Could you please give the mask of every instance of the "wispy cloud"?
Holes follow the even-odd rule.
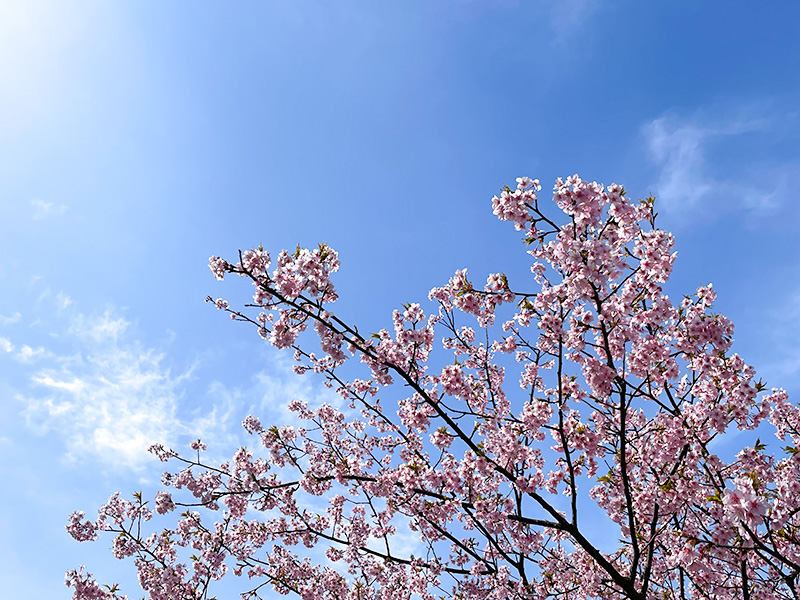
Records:
[[[233,385],[217,380],[210,383],[207,396],[215,401],[212,410],[206,410],[206,417],[198,416],[198,423],[204,418],[212,418],[216,424],[216,433],[219,438],[222,431],[227,431],[225,438],[217,440],[227,446],[257,445],[255,438],[246,435],[241,426],[242,420],[248,415],[257,416],[265,427],[276,425],[308,426],[306,422],[302,422],[287,408],[290,401],[295,400],[306,401],[311,407],[326,403],[340,409],[343,403],[340,396],[332,390],[321,385],[311,377],[297,375],[292,372],[290,363],[284,356],[273,349],[268,350],[275,353],[270,362],[270,368],[256,373],[243,385]],[[209,425],[201,429],[210,432],[213,428]],[[225,423],[227,427],[219,428],[219,423]]]
[[[692,124],[672,122],[664,117],[651,121],[644,130],[653,160],[662,167],[657,184],[657,191],[660,199],[669,205],[681,204],[690,207],[698,203],[714,186],[713,180],[707,175],[704,152],[704,143],[716,133],[712,130],[699,128]]]
[[[181,405],[187,385],[193,376],[193,365],[175,371],[169,367],[164,350],[144,344],[137,336],[130,322],[118,311],[110,309],[100,314],[80,314],[66,294],[47,292],[46,302],[63,313],[50,329],[52,343],[36,346],[22,344],[12,357],[28,370],[28,386],[17,385],[16,398],[22,402],[24,422],[36,433],[47,436],[63,445],[65,459],[79,463],[92,462],[115,468],[139,469],[154,460],[147,450],[152,443],[162,443],[176,447],[187,439],[218,430],[219,420],[215,411],[200,418],[185,415]],[[12,353],[16,347],[10,341],[0,337],[0,348]]]
[[[73,302],[71,297],[62,292],[53,293],[49,287],[46,287],[39,295],[37,302],[40,303],[47,303],[52,305],[59,312],[63,311],[69,307]],[[32,283],[34,284],[39,280],[33,278]]]
[[[204,392],[198,392],[196,364],[175,372],[169,365],[164,351],[147,345],[137,338],[136,327],[117,311],[110,309],[95,315],[78,313],[74,308],[66,324],[53,339],[68,346],[63,348],[23,345],[14,355],[14,360],[31,365],[28,388],[16,395],[24,407],[25,423],[36,433],[58,439],[65,447],[65,459],[80,463],[91,461],[111,467],[139,470],[154,460],[146,450],[151,444],[161,443],[181,451],[191,439],[201,438],[208,443],[214,459],[225,460],[237,446],[258,444],[241,427],[242,418],[251,413],[261,416],[267,424],[297,424],[293,414],[285,408],[290,399],[338,405],[341,401],[337,394],[293,373],[280,357],[270,369],[258,373],[243,385],[232,385],[216,380],[207,384]],[[12,352],[16,348],[10,341],[0,337],[0,348]],[[65,295],[50,294],[50,302],[60,306]],[[193,390],[191,402],[186,401],[188,390]]]
[[[18,311],[9,316],[0,315],[0,324],[5,325],[12,324],[20,321],[22,315]]]
[[[772,294],[753,303],[756,316],[761,322],[758,329],[766,339],[762,347],[763,356],[758,365],[759,371],[771,385],[783,386],[788,389],[795,388],[800,380],[800,357],[796,350],[796,341],[800,333],[800,288],[796,287],[778,299]]]
[[[33,217],[35,220],[39,220],[62,215],[67,211],[68,206],[63,204],[58,204],[50,202],[46,202],[41,200],[32,200],[31,204],[34,208]]]
[[[673,213],[697,214],[691,211],[744,209],[757,214],[773,211],[784,203],[791,174],[797,172],[800,156],[793,156],[778,146],[777,140],[785,134],[787,123],[795,121],[797,117],[789,111],[769,110],[763,105],[700,110],[686,117],[668,113],[643,124],[642,133],[651,159],[657,168],[654,190],[662,208]]]
[[[68,332],[87,342],[98,344],[106,342],[118,342],[128,328],[129,324],[122,316],[115,318],[110,310],[106,310],[102,316],[89,316],[81,314],[76,315],[71,321]],[[70,303],[69,297],[66,297],[66,305],[60,293],[56,299],[59,304],[66,306]]]
[[[47,351],[42,347],[33,348],[25,343],[15,355],[16,359],[24,363],[28,363],[48,355]]]
[[[69,330],[75,335],[76,349],[74,354],[54,355],[48,366],[35,372],[30,379],[34,385],[29,393],[19,395],[26,406],[25,413],[29,426],[41,433],[55,433],[63,436],[69,459],[80,460],[89,457],[106,464],[138,468],[151,459],[145,450],[157,441],[173,445],[181,434],[188,433],[190,428],[183,424],[177,415],[182,383],[192,374],[190,369],[175,375],[163,364],[165,355],[134,340],[125,339],[120,333],[128,326],[124,319],[114,319],[107,313],[100,317],[76,316]],[[38,352],[30,348],[24,353],[30,357]]]
[[[212,459],[227,460],[240,445],[258,445],[258,441],[245,433],[240,423],[247,414],[260,415],[267,425],[298,424],[286,407],[291,399],[340,405],[340,396],[311,377],[300,377],[291,372],[291,360],[266,347],[262,370],[246,380],[230,381],[217,368],[205,368],[213,358],[181,347],[181,338],[168,332],[156,342],[146,341],[140,326],[115,306],[99,312],[82,312],[68,294],[52,289],[37,277],[30,285],[32,314],[28,328],[0,338],[0,359],[15,367],[6,396],[20,401],[20,424],[56,444],[64,459],[82,465],[90,464],[116,469],[133,469],[142,474],[154,459],[146,450],[151,444],[160,443],[182,452],[191,440],[200,437],[208,444]]]

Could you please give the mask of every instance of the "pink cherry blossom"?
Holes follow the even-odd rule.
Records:
[[[237,310],[221,299],[207,300],[236,320],[251,323],[259,336],[277,348],[291,348],[297,374],[317,377],[338,393],[342,405],[315,405],[287,398],[295,425],[270,424],[271,415],[247,416],[242,425],[254,442],[220,465],[206,460],[202,441],[191,442],[189,457],[155,444],[150,451],[170,465],[152,505],[138,493],[131,502],[114,493],[92,522],[80,510],[71,514],[66,531],[79,542],[108,535],[114,557],[133,560],[142,590],[153,600],[208,598],[223,577],[241,586],[243,599],[292,594],[305,599],[392,600],[401,598],[518,599],[797,599],[800,590],[800,411],[783,389],[767,390],[752,367],[733,351],[733,324],[713,309],[717,293],[709,283],[675,303],[664,291],[675,261],[674,236],[657,228],[654,198],[634,201],[622,186],[583,181],[577,175],[555,181],[552,204],[539,200],[540,182],[523,177],[492,199],[492,211],[522,234],[529,279],[511,282],[504,273],[491,273],[476,288],[464,268],[429,294],[429,304],[407,303],[393,312],[388,326],[370,335],[339,318],[330,307],[339,298],[331,278],[340,266],[337,253],[327,245],[279,252],[274,265],[264,248],[246,250],[231,262],[212,256],[208,265],[217,280],[231,273],[253,282],[253,304]],[[75,600],[120,598],[115,587],[100,587],[83,567],[66,575]],[[735,456],[720,449],[745,439]]]

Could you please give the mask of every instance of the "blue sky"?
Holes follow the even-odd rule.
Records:
[[[538,177],[547,189],[559,175],[624,184],[635,196],[658,195],[661,226],[676,232],[679,257],[671,288],[677,296],[712,280],[721,296],[716,306],[736,323],[736,348],[768,383],[800,394],[800,297],[797,182],[800,171],[800,8],[796,3],[565,1],[312,2],[49,2],[34,0],[0,5],[0,383],[0,578],[9,598],[68,598],[63,571],[83,563],[105,581],[130,581],[131,566],[111,560],[106,543],[76,544],[63,530],[72,509],[94,510],[111,494],[155,486],[162,466],[143,450],[157,439],[179,446],[202,434],[222,456],[245,441],[238,423],[249,410],[282,418],[288,398],[325,398],[317,382],[288,374],[288,360],[202,302],[207,294],[244,302],[250,295],[245,285],[215,282],[206,266],[209,255],[234,256],[237,249],[262,244],[271,251],[325,241],[341,253],[339,314],[368,331],[387,326],[392,308],[425,298],[428,290],[465,266],[477,277],[498,270],[523,283],[528,265],[516,232],[491,216],[491,196],[520,175]]]

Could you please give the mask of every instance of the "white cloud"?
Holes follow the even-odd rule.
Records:
[[[243,444],[255,446],[259,441],[246,435],[241,426],[242,418],[251,413],[262,418],[265,424],[299,424],[286,407],[290,399],[308,400],[311,405],[324,402],[336,405],[341,402],[337,394],[292,373],[286,360],[279,357],[270,370],[258,373],[244,386],[230,386],[218,381],[211,383],[206,393],[194,394],[190,403],[184,401],[194,375],[194,366],[175,373],[167,366],[166,355],[158,349],[149,347],[136,338],[133,325],[114,310],[107,310],[101,315],[72,314],[63,331],[54,331],[54,344],[67,343],[67,348],[21,346],[14,358],[23,363],[37,365],[29,378],[30,388],[16,396],[24,405],[24,415],[28,426],[38,434],[59,438],[66,448],[65,459],[76,462],[95,461],[105,466],[138,470],[155,460],[146,450],[151,444],[160,443],[180,451],[193,439],[200,437],[208,444],[211,459],[227,460],[235,449]]]
[[[1,337],[0,338],[0,349],[1,349],[8,353],[12,352],[14,350],[14,346],[11,342],[11,341],[5,338]]]
[[[72,299],[64,293],[60,292],[55,296],[56,305],[59,310],[63,310],[72,304]]]
[[[257,414],[270,415],[274,422],[269,424],[286,424],[293,423],[296,419],[295,414],[289,411],[287,407],[288,403],[293,400],[305,401],[312,405],[327,403],[341,410],[341,397],[331,390],[324,388],[315,390],[311,382],[311,376],[300,376],[293,374],[287,361],[282,356],[277,362],[275,373],[259,372],[254,376],[256,396],[258,403],[255,407]],[[278,373],[286,373],[286,377],[281,377]]]
[[[665,118],[659,118],[646,125],[644,132],[647,138],[650,152],[655,162],[662,166],[657,186],[657,193],[662,202],[672,205],[694,206],[713,188],[713,181],[707,176],[703,146],[706,139],[716,134],[711,130],[704,130],[689,124],[678,124],[670,122]]]
[[[696,216],[693,211],[701,209],[727,210],[732,207],[756,214],[766,213],[779,207],[787,196],[789,175],[797,170],[797,157],[788,156],[776,146],[774,150],[769,147],[785,133],[788,124],[796,119],[791,112],[756,104],[732,109],[700,110],[690,116],[665,115],[649,121],[641,129],[651,159],[658,169],[654,190],[661,208],[674,213]]]
[[[213,399],[215,405],[210,410],[203,408],[205,413],[194,418],[199,430],[204,432],[204,441],[209,434],[216,435],[219,445],[234,448],[244,445],[252,447],[259,444],[257,438],[247,435],[241,426],[242,421],[248,414],[258,417],[265,428],[274,425],[308,426],[307,422],[300,421],[287,407],[291,400],[306,401],[311,407],[326,403],[341,410],[343,404],[340,396],[332,390],[320,385],[313,377],[296,375],[291,370],[291,365],[284,355],[270,348],[269,352],[273,355],[270,370],[263,370],[252,376],[246,385],[234,386],[216,380],[209,385],[207,396]]]
[[[9,316],[0,315],[0,324],[6,325],[15,323],[20,321],[21,317],[21,313],[16,312]]]
[[[106,310],[102,317],[90,317],[80,314],[73,318],[68,331],[70,334],[74,335],[83,340],[97,344],[110,341],[116,342],[125,332],[129,324],[123,317],[113,318],[110,311]],[[67,296],[65,307],[71,302]],[[61,305],[62,301],[59,297],[58,301]]]
[[[63,204],[57,204],[49,202],[45,202],[40,200],[32,200],[31,204],[34,208],[33,218],[36,220],[41,220],[49,217],[53,217],[62,215],[67,211],[68,207]]]
[[[49,287],[45,287],[43,291],[38,295],[37,303],[47,302],[52,304],[59,312],[63,311],[73,303],[71,297],[62,292],[54,294]],[[31,285],[34,285],[42,278],[38,277],[34,277],[31,282]]]
[[[183,423],[177,415],[182,385],[191,375],[191,368],[175,376],[164,364],[165,355],[123,335],[129,324],[122,318],[114,318],[107,312],[99,317],[76,315],[68,328],[75,346],[74,353],[58,354],[25,346],[19,354],[27,357],[48,356],[47,366],[31,375],[32,388],[28,393],[18,395],[26,405],[25,414],[28,423],[35,431],[62,437],[67,451],[67,458],[75,461],[92,458],[108,465],[137,468],[153,459],[145,450],[153,443],[175,444],[181,435],[194,433],[192,423]]]
[[[795,288],[781,297],[770,296],[759,300],[755,305],[758,316],[762,321],[759,331],[763,331],[767,337],[762,351],[764,355],[757,364],[760,374],[768,381],[770,386],[784,387],[788,389],[795,388],[800,380],[800,357],[796,351],[796,341],[800,332],[800,289]]]
[[[76,463],[137,470],[155,460],[146,450],[151,444],[158,443],[183,451],[191,440],[200,437],[209,445],[209,460],[228,460],[237,447],[258,445],[258,440],[247,435],[240,425],[247,413],[259,416],[268,424],[298,424],[285,407],[290,399],[303,399],[313,405],[325,402],[338,405],[341,401],[338,395],[312,379],[297,376],[291,372],[290,360],[269,350],[269,367],[245,381],[213,381],[217,369],[201,383],[195,378],[196,364],[176,368],[165,352],[180,341],[169,334],[157,345],[146,343],[138,336],[138,327],[113,307],[101,313],[81,314],[69,296],[42,286],[45,290],[37,297],[44,308],[40,327],[31,326],[33,332],[46,331],[48,337],[25,343],[0,342],[0,351],[6,349],[18,366],[25,385],[16,384],[12,393],[23,405],[23,422],[34,432],[48,437],[64,448],[63,457]]]
[[[24,363],[32,362],[34,360],[45,356],[49,353],[42,347],[33,348],[26,344],[21,347],[19,351],[15,356],[16,359]]]

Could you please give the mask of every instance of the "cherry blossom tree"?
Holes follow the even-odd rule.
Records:
[[[731,351],[733,328],[728,318],[713,312],[714,290],[710,284],[676,302],[663,292],[675,259],[672,235],[655,227],[654,198],[633,202],[619,184],[606,187],[573,177],[555,182],[552,206],[539,200],[540,183],[524,177],[492,199],[494,214],[520,231],[532,263],[530,280],[512,284],[502,272],[488,275],[485,285],[473,286],[464,269],[429,294],[429,312],[412,303],[393,313],[392,327],[368,335],[331,312],[337,295],[330,276],[340,267],[336,252],[328,246],[280,253],[271,271],[271,255],[262,248],[241,252],[233,263],[213,256],[209,265],[217,279],[237,274],[255,285],[253,302],[235,310],[220,298],[215,307],[250,325],[274,347],[293,350],[297,374],[313,373],[339,394],[342,402],[313,406],[287,398],[296,425],[271,424],[249,415],[243,424],[261,450],[242,448],[226,463],[214,465],[203,459],[204,443],[195,441],[191,457],[157,445],[150,450],[173,466],[152,504],[137,494],[130,502],[115,493],[93,521],[73,512],[67,530],[81,542],[112,534],[114,556],[133,557],[141,586],[153,600],[211,598],[218,579],[241,581],[242,598],[274,597],[274,593],[329,600],[450,599],[579,599],[798,598],[800,566],[800,412],[782,389],[766,390],[751,367]],[[117,589],[99,585],[83,567],[66,575],[77,599],[118,598]],[[726,431],[757,429],[779,440],[726,452]],[[161,530],[153,524],[171,516],[172,527]]]

